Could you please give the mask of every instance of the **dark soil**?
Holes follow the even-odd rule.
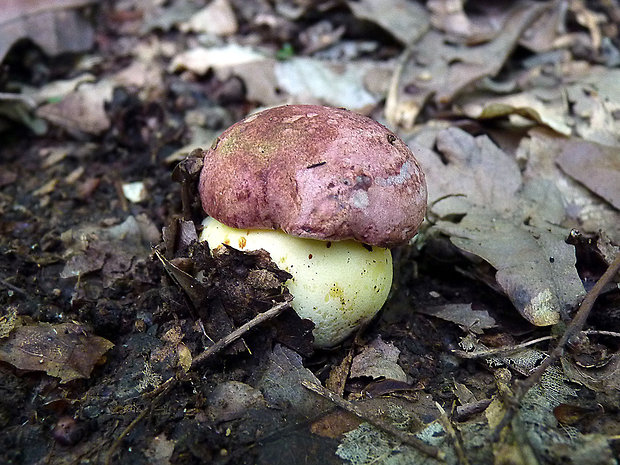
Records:
[[[488,311],[498,324],[485,335],[490,346],[494,337],[510,343],[547,335],[549,329],[532,327],[519,316],[505,296],[482,283],[474,273],[486,273],[487,281],[493,281],[493,269],[473,267],[447,240],[431,239],[420,250],[409,248],[395,251],[397,277],[390,300],[380,315],[361,333],[332,350],[310,350],[308,331],[290,311],[248,333],[243,339],[196,368],[179,362],[187,351],[195,356],[211,343],[201,328],[216,339],[271,305],[251,284],[237,295],[234,290],[244,283],[248,269],[270,269],[264,258],[227,257],[216,261],[203,250],[179,245],[179,231],[165,242],[159,234],[164,227],[176,229],[182,216],[181,185],[171,179],[176,162],[165,162],[169,155],[187,142],[183,113],[199,103],[213,114],[211,129],[220,131],[256,107],[233,82],[222,82],[212,75],[192,81],[169,74],[159,97],[148,101],[131,89],[117,88],[106,109],[113,125],[100,136],[75,135],[52,126],[45,136],[35,136],[18,123],[3,131],[0,152],[0,304],[4,317],[14,310],[22,326],[78,322],[86,334],[102,337],[114,344],[86,376],[64,383],[42,371],[21,370],[9,363],[0,363],[0,464],[192,464],[205,463],[258,464],[342,464],[335,453],[344,432],[353,429],[361,422],[349,414],[330,425],[337,432],[317,435],[318,421],[337,410],[332,404],[315,399],[314,411],[291,404],[249,403],[230,415],[213,416],[215,388],[228,380],[266,389],[264,375],[270,372],[275,347],[284,346],[303,354],[303,365],[325,384],[333,369],[378,336],[400,349],[399,362],[410,381],[406,389],[365,378],[350,379],[343,385],[345,397],[356,399],[386,396],[412,404],[421,425],[439,416],[430,399],[443,405],[448,414],[456,401],[454,381],[466,384],[477,399],[490,399],[496,391],[493,375],[485,363],[460,359],[452,353],[465,333],[458,325],[415,311],[427,307],[450,303],[472,303],[472,309]],[[36,83],[72,76],[75,56],[46,57],[38,54],[34,63],[12,66],[26,45],[19,46],[5,60],[7,78]],[[103,14],[97,28],[101,76],[125,65],[126,58],[114,52],[123,40],[139,38],[117,31],[112,16]],[[603,403],[608,415],[605,425],[593,421],[581,425],[581,432],[617,432],[618,400],[589,391],[591,404]],[[210,279],[193,298],[164,264],[206,270]],[[598,305],[593,325],[600,329],[619,325],[618,300],[610,293]],[[594,281],[605,268],[583,245],[579,272]],[[122,182],[143,180],[149,196],[134,204],[122,195]],[[222,309],[231,309],[246,295],[248,313],[231,322]],[[139,228],[111,236],[109,231],[130,219],[135,219]],[[394,42],[386,36],[376,58],[394,56]],[[199,227],[202,213],[196,202],[189,209],[192,221]],[[50,163],[49,148],[66,149],[66,155]],[[172,40],[187,40],[175,30],[156,34],[169,34]],[[279,48],[287,38],[264,36]],[[604,340],[610,350],[618,349],[616,340]],[[283,300],[279,290],[272,298]],[[44,78],[36,73],[43,66]]]

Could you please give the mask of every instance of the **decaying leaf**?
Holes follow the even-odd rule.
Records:
[[[526,452],[542,459],[547,463],[585,464],[610,465],[615,463],[608,439],[599,434],[581,434],[578,430],[567,425],[559,425],[553,413],[554,408],[565,403],[574,404],[577,400],[577,391],[568,384],[569,380],[558,367],[551,366],[543,374],[540,384],[531,389],[524,397],[517,416],[519,421],[512,423],[512,431],[504,435],[502,441],[493,448],[496,459],[504,459],[509,456],[523,457],[524,447]],[[505,413],[505,406],[498,398],[493,401],[485,412],[490,427],[494,428]]]
[[[620,149],[616,147],[603,146],[595,143],[574,141],[566,144],[561,154],[555,160],[562,170],[608,202],[620,211],[620,158],[618,154]]]
[[[453,44],[437,31],[431,30],[422,37],[416,46],[411,59],[403,69],[401,88],[399,92],[399,109],[395,109],[389,119],[395,124],[410,128],[427,100],[432,98],[439,106],[448,104],[457,95],[467,87],[486,77],[497,74],[517,43],[522,33],[548,6],[544,4],[531,4],[517,3],[506,18],[500,33],[487,43],[470,47]]]
[[[146,215],[142,214],[136,217],[129,216],[120,224],[109,227],[101,227],[90,225],[85,225],[78,229],[65,231],[62,236],[67,248],[67,261],[60,275],[63,278],[78,278],[93,272],[101,271],[103,278],[104,287],[109,287],[118,279],[123,277],[136,266],[137,261],[146,259],[151,243],[159,242],[159,233],[157,229]]]
[[[72,323],[66,323],[54,325],[42,323],[36,325],[23,326],[15,328],[8,337],[0,341],[0,360],[9,363],[19,369],[31,371],[45,371],[48,375],[60,378],[62,384],[79,378],[88,378],[95,365],[107,351],[113,347],[112,343],[104,338],[92,335],[81,325]]]
[[[347,4],[356,17],[376,23],[390,33],[403,44],[409,44],[415,40],[428,28],[429,20],[427,11],[420,5],[416,3],[403,0],[363,0],[361,1],[346,1]]]
[[[354,465],[371,465],[379,463],[387,465],[427,464],[432,465],[443,463],[437,460],[429,458],[410,446],[402,444],[377,428],[367,423],[362,423],[359,427],[345,434],[336,452],[339,457]],[[445,429],[437,422],[432,422],[415,436],[427,443],[440,448],[446,455],[444,462],[451,465],[456,465],[457,461],[453,448],[447,446],[448,439]]]
[[[172,62],[168,70],[173,71],[187,69],[199,74],[205,74],[210,69],[223,81],[235,76],[242,79],[248,100],[260,102],[264,105],[274,105],[299,102],[304,103],[314,102],[366,112],[379,101],[381,96],[368,89],[367,77],[386,66],[362,60],[345,63],[335,63],[308,57],[293,57],[282,62],[250,48],[236,45],[228,45],[221,47],[198,47],[179,54]]]
[[[351,377],[370,377],[374,379],[382,377],[385,378],[405,382],[407,381],[407,375],[397,363],[400,352],[393,344],[384,342],[380,337],[378,337],[363,348],[361,353],[353,358],[351,365],[350,374]]]
[[[560,97],[550,102],[548,90],[544,99],[538,96],[534,92],[515,94],[503,97],[492,98],[486,95],[477,103],[470,102],[464,106],[464,113],[473,118],[484,119],[499,118],[505,116],[517,115],[526,119],[548,127],[563,135],[571,135],[572,129],[569,125],[569,116],[566,111],[566,106]]]
[[[561,170],[556,162],[557,157],[564,151],[567,145],[580,144],[584,141],[578,139],[561,137],[544,130],[537,128],[529,131],[528,136],[522,140],[517,153],[520,158],[528,160],[523,179],[544,179],[552,182],[560,193],[567,217],[567,224],[584,232],[596,233],[601,230],[613,242],[620,243],[620,212],[609,203],[592,194],[590,190],[568,176]]]
[[[257,386],[263,393],[265,399],[272,407],[285,406],[294,406],[294,415],[304,418],[316,416],[317,413],[327,409],[330,404],[324,399],[315,395],[307,389],[302,386],[301,381],[305,380],[311,383],[321,384],[312,372],[303,366],[302,359],[297,353],[281,345],[276,345],[273,350],[268,361],[265,366]]]
[[[505,366],[525,376],[529,376],[544,360],[548,356],[540,350],[526,347],[516,351],[512,351],[502,354],[491,355],[484,358],[489,367],[497,368]],[[459,345],[466,351],[485,351],[490,348],[480,342],[471,333],[460,340]]]
[[[50,55],[55,55],[65,52],[73,52],[86,50],[91,47],[94,40],[94,33],[90,24],[81,14],[78,10],[95,2],[91,0],[48,0],[44,2],[37,0],[4,0],[0,12],[0,62],[12,45],[20,39],[28,38],[38,45]]]
[[[379,96],[373,95],[366,89],[364,79],[369,68],[368,64],[360,63],[335,64],[314,59],[300,57],[276,63],[274,69],[276,79],[280,87],[300,102],[315,101],[337,107],[342,107],[363,113],[379,102]]]
[[[222,36],[227,36],[233,34],[237,31],[238,25],[234,12],[228,0],[214,0],[191,17],[188,22],[187,27],[182,27],[182,29],[188,29],[196,32],[212,34]]]
[[[37,115],[69,131],[78,131],[89,134],[99,134],[109,128],[110,121],[105,111],[104,104],[112,99],[113,81],[103,80],[93,84],[87,83],[63,97],[61,101],[49,103],[37,109]]]
[[[568,358],[561,359],[563,369],[569,379],[573,382],[585,386],[594,391],[599,391],[620,390],[620,354],[613,354],[608,362],[605,366],[598,368],[590,368],[580,367],[575,364],[570,362]]]
[[[620,78],[620,70],[597,67],[587,68],[587,73],[577,74],[571,77],[577,82],[567,87],[566,92],[567,97],[572,106],[572,110],[575,117],[575,134],[584,139],[604,145],[615,146],[620,145],[620,119],[616,116],[620,110],[620,94],[617,83]]]
[[[437,223],[436,227],[443,232],[449,234],[452,242],[460,248],[483,258],[497,269],[496,279],[519,311],[527,320],[536,325],[543,326],[557,323],[561,314],[565,315],[576,306],[584,294],[583,285],[575,268],[576,261],[574,247],[565,243],[568,233],[565,229],[550,225],[527,225],[519,218],[499,217],[497,212],[483,207],[472,207],[460,223],[442,221]]]
[[[217,385],[209,395],[207,399],[208,409],[207,414],[210,419],[217,423],[241,418],[246,412],[248,408],[255,407],[265,407],[266,403],[261,391],[247,384],[236,381],[226,381]]]
[[[455,127],[437,133],[436,144],[447,164],[429,150],[417,150],[427,177],[432,211],[446,219],[437,222],[434,227],[449,236],[457,247],[481,257],[495,267],[497,281],[519,311],[527,320],[536,325],[548,325],[557,323],[561,314],[566,314],[577,305],[585,291],[575,268],[575,254],[573,246],[566,244],[569,229],[556,226],[564,219],[564,208],[560,194],[551,183],[540,181],[523,184],[516,162],[484,136],[475,138]],[[466,214],[460,221],[454,221],[450,216]]]
[[[484,329],[492,328],[496,326],[495,320],[490,316],[486,310],[473,310],[471,304],[444,304],[446,305],[424,306],[417,309],[417,312],[443,319],[457,324],[467,330],[478,334],[482,333]]]

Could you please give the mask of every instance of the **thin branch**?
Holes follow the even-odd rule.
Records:
[[[605,336],[620,337],[620,333],[616,332],[600,330],[587,330],[582,332],[587,335],[596,335]]]
[[[435,402],[436,407],[440,413],[438,420],[443,427],[446,431],[451,440],[458,459],[458,463],[461,465],[469,465],[469,461],[465,453],[461,439],[454,428],[450,419],[441,405],[437,402]]]
[[[193,369],[220,351],[240,338],[249,331],[256,326],[279,315],[281,312],[290,307],[290,302],[283,302],[275,305],[267,311],[260,313],[255,317],[238,328],[195,357],[192,363],[191,368]]]
[[[557,339],[557,336],[546,336],[515,345],[506,346],[484,350],[472,351],[452,350],[452,353],[461,358],[468,359],[486,358],[487,357],[500,354],[504,354],[514,352],[538,343],[554,339]],[[620,337],[620,333],[616,332],[600,330],[586,330],[581,332],[586,335],[596,335],[603,336]]]
[[[473,351],[472,352],[457,350],[451,350],[455,355],[462,358],[469,359],[483,358],[494,355],[514,352],[538,343],[556,338],[553,336],[545,336],[540,338],[532,340],[519,344],[485,350]]]
[[[514,400],[509,407],[504,416],[494,431],[493,438],[497,440],[503,428],[510,424],[525,394],[535,385],[539,382],[547,368],[558,361],[562,355],[566,344],[571,337],[582,330],[586,322],[594,303],[604,288],[616,275],[620,269],[620,254],[618,254],[605,272],[585,297],[576,313],[571,321],[567,326],[563,334],[550,354],[537,368],[530,376],[522,381],[517,383]]]
[[[27,292],[3,279],[0,279],[0,285],[1,285],[21,295],[27,296]]]
[[[154,396],[153,401],[145,408],[139,414],[121,433],[115,440],[109,448],[104,464],[109,465],[113,456],[120,446],[124,438],[134,429],[137,424],[149,414],[157,403],[170,388],[175,385],[175,378],[171,377],[164,383],[154,390],[153,392],[145,394],[145,396]]]
[[[410,433],[396,428],[390,423],[378,416],[365,411],[357,405],[349,401],[326,389],[323,386],[304,380],[300,382],[304,387],[317,394],[329,400],[341,408],[355,415],[365,421],[387,433],[404,443],[413,447],[423,453],[438,460],[445,461],[445,454],[439,449],[424,442]]]

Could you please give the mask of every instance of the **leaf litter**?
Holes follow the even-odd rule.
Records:
[[[617,172],[619,98],[617,84],[619,9],[613,3],[519,1],[507,4],[452,2],[316,2],[215,0],[196,4],[121,0],[102,7],[85,2],[51,2],[49,15],[40,18],[29,2],[17,5],[17,22],[0,17],[4,66],[0,79],[0,133],[5,140],[0,169],[0,256],[2,377],[0,419],[3,460],[14,463],[92,461],[146,463],[292,463],[303,455],[311,463],[435,463],[410,436],[437,449],[448,463],[495,463],[614,463],[617,459],[618,290],[613,281],[604,288],[585,329],[570,340],[560,358],[540,378],[540,384],[519,398],[517,379],[526,380],[544,363],[585,294],[620,251]],[[175,163],[199,146],[206,147],[227,126],[259,107],[297,102],[345,106],[397,126],[426,168],[430,203],[428,222],[412,246],[395,252],[398,273],[391,299],[381,317],[341,348],[312,352],[311,325],[287,311],[260,323],[212,356],[202,357],[211,347],[286,300],[285,279],[265,254],[244,254],[226,248],[213,255],[195,241],[202,214],[192,191],[197,165],[170,177]],[[62,20],[76,23],[72,45],[58,29],[27,27]],[[493,434],[517,398],[521,408],[498,437]],[[85,49],[94,37],[98,46],[74,61],[57,54]],[[467,356],[487,361],[477,364],[459,353],[459,341],[474,351]],[[308,384],[333,388],[332,397],[307,388]],[[126,195],[126,186],[140,186],[140,196]],[[90,24],[88,11],[101,15]],[[347,409],[358,408],[354,422]],[[39,396],[30,401],[32,384]]]

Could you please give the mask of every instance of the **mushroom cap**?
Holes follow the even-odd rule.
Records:
[[[268,109],[250,116],[228,128],[205,153],[199,188],[203,208],[206,213],[228,226],[240,229],[279,229],[294,236],[333,241],[351,239],[371,245],[390,247],[404,243],[414,236],[425,215],[427,198],[425,178],[418,162],[406,144],[384,126],[369,118],[343,109],[312,105],[289,105]]]

